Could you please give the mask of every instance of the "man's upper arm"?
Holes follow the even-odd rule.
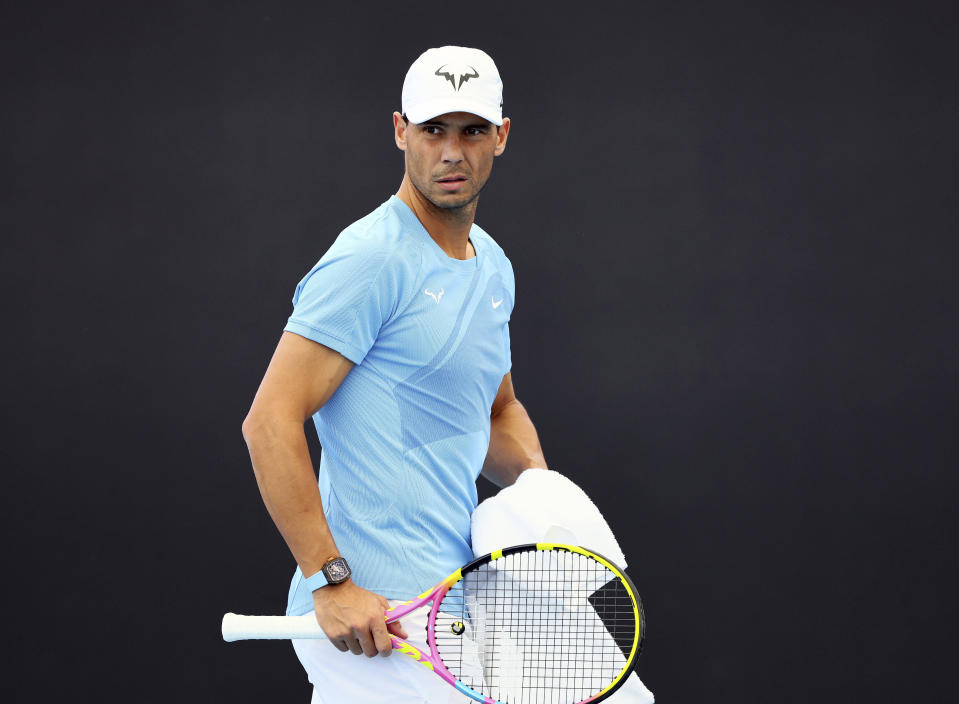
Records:
[[[503,378],[492,405],[491,412],[491,417],[495,417],[510,403],[516,400],[516,397],[511,377],[511,372],[508,372]]]
[[[281,337],[252,404],[248,419],[256,417],[304,422],[324,404],[337,389],[353,366],[352,362],[335,350],[291,332],[284,332]]]

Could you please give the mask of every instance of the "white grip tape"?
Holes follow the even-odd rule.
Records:
[[[239,640],[264,639],[323,639],[327,637],[318,624],[313,613],[297,616],[254,616],[225,613],[222,622],[222,633],[224,641],[231,642]]]

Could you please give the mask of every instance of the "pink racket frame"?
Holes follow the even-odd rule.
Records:
[[[497,559],[505,555],[535,547],[540,550],[560,549],[585,555],[600,562],[632,587],[632,595],[636,593],[631,581],[622,571],[599,554],[578,546],[562,545],[551,543],[537,543],[506,548],[477,559],[455,572],[435,587],[412,600],[398,605],[384,612],[388,623],[399,619],[432,601],[427,626],[427,641],[430,651],[429,656],[402,639],[391,634],[392,648],[408,656],[431,670],[463,694],[483,704],[503,704],[497,700],[483,695],[457,680],[446,668],[436,653],[435,625],[440,603],[452,586],[462,578],[462,573],[478,564]],[[601,692],[577,703],[584,704],[606,698],[620,686],[632,669],[632,664],[620,674],[614,683]],[[639,651],[635,642],[628,662],[633,662]],[[641,609],[634,598],[634,611],[637,619],[641,620]]]
[[[424,593],[412,600],[398,605],[385,612],[387,623],[398,620],[433,600],[427,623],[427,641],[430,651],[429,655],[395,635],[390,634],[393,649],[409,657],[431,670],[463,694],[477,701],[486,704],[502,704],[497,700],[487,697],[460,682],[450,673],[436,654],[435,625],[439,604],[453,585],[462,578],[461,571],[457,571],[430,591]],[[587,704],[597,699],[599,695],[583,700],[577,704]]]
[[[485,696],[458,681],[447,669],[436,654],[435,627],[439,604],[453,585],[461,579],[463,573],[459,570],[429,591],[424,593],[412,600],[396,606],[386,612],[387,622],[398,620],[429,602],[433,602],[428,618],[427,631],[427,643],[430,650],[429,655],[395,635],[390,635],[393,649],[410,657],[436,674],[465,695],[484,704],[500,704],[495,700]]]

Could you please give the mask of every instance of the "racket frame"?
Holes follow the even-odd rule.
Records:
[[[639,632],[633,641],[632,647],[623,669],[611,683],[597,694],[578,703],[583,704],[598,702],[608,697],[623,684],[634,669],[645,638],[645,617],[641,601],[633,583],[623,571],[607,559],[595,552],[579,546],[544,542],[519,545],[501,549],[475,559],[462,567],[431,589],[411,600],[397,605],[385,612],[387,624],[397,620],[432,601],[427,627],[427,643],[431,653],[425,653],[397,636],[390,634],[393,649],[411,658],[432,671],[466,696],[485,704],[501,704],[495,700],[476,691],[456,679],[445,666],[437,653],[435,625],[442,600],[451,588],[468,573],[485,564],[515,553],[534,550],[547,551],[560,550],[583,555],[600,563],[626,584],[632,603],[634,619],[639,626]]]

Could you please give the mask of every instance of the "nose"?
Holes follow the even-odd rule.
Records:
[[[456,164],[463,160],[463,152],[460,143],[460,134],[450,134],[444,142],[443,147],[442,158],[445,163]]]

